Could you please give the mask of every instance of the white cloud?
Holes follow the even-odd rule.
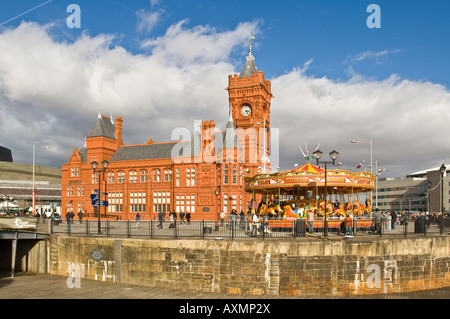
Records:
[[[258,22],[241,23],[231,30],[220,31],[208,26],[189,27],[187,19],[171,26],[164,35],[146,40],[142,46],[148,49],[148,54],[134,54],[115,44],[115,36],[103,35],[92,37],[85,34],[73,43],[59,42],[51,37],[51,26],[42,26],[35,23],[22,23],[19,27],[3,31],[0,36],[0,145],[11,148],[15,162],[31,162],[32,143],[50,146],[39,154],[40,164],[59,166],[67,161],[74,147],[82,147],[86,136],[94,123],[99,109],[106,115],[111,112],[124,118],[124,140],[126,144],[145,143],[149,137],[158,142],[169,141],[172,130],[178,127],[186,127],[193,131],[194,120],[214,120],[218,126],[226,123],[228,112],[228,98],[225,89],[229,74],[239,73],[245,58],[237,62],[231,61],[232,50],[241,49],[245,54],[249,33],[258,33]],[[341,153],[339,161],[344,163],[344,168],[352,169],[363,160],[369,160],[369,146],[349,143],[352,139],[364,141],[372,139],[374,144],[374,160],[378,160],[379,166],[388,170],[382,176],[398,176],[430,167],[438,167],[444,161],[449,161],[450,129],[450,92],[443,86],[430,82],[405,80],[395,75],[380,81],[370,80],[355,72],[347,82],[307,76],[308,67],[314,62],[312,58],[301,67],[271,79],[273,94],[271,127],[280,129],[280,156],[282,168],[291,168],[302,159],[298,146],[307,142],[311,149],[320,143],[321,150],[326,154],[334,148]],[[265,65],[258,65],[258,52],[254,52],[258,69],[265,71]]]
[[[149,12],[144,9],[141,9],[136,12],[138,19],[137,26],[137,30],[142,33],[149,33],[159,21],[160,19],[161,13],[158,11]]]
[[[297,145],[306,142],[311,145],[320,143],[323,152],[328,152],[335,148],[342,154],[340,159],[348,169],[352,169],[363,160],[370,161],[369,145],[350,144],[350,140],[366,141],[373,140],[373,155],[381,167],[388,166],[385,175],[398,176],[412,172],[416,168],[426,169],[450,158],[447,148],[450,144],[450,129],[448,125],[450,118],[450,93],[445,87],[431,82],[409,81],[394,75],[382,81],[368,80],[361,76],[355,77],[345,82],[336,81],[325,78],[308,77],[299,70],[294,70],[273,80],[272,87],[276,94],[272,107],[272,124],[281,128],[281,134],[285,136],[296,136],[296,139],[286,139],[281,142],[280,150],[294,150],[285,164],[290,165],[301,157]]]
[[[19,27],[0,32],[0,45],[2,52],[0,59],[0,144],[13,150],[14,160],[20,162],[29,162],[31,145],[35,143],[51,144],[48,153],[56,156],[46,159],[47,164],[58,166],[67,160],[75,146],[79,148],[83,146],[85,137],[94,123],[99,108],[106,116],[111,112],[124,118],[124,143],[144,143],[149,138],[159,141],[169,141],[171,130],[177,127],[192,127],[195,119],[214,119],[218,123],[227,119],[228,107],[226,90],[228,74],[235,73],[234,67],[228,60],[233,47],[244,45],[250,33],[257,31],[257,23],[244,23],[231,30],[220,32],[208,27],[195,27],[191,29],[184,29],[178,24],[170,28],[164,36],[153,40],[151,54],[133,54],[114,44],[115,38],[110,35],[89,36],[85,34],[73,43],[59,42],[51,37],[51,26],[42,26],[35,23],[22,23]],[[187,52],[184,47],[186,37],[196,45]],[[180,63],[176,60],[183,55],[185,51],[187,57]],[[219,52],[226,49],[228,53]],[[209,46],[217,46],[208,50]]]
[[[371,60],[375,61],[376,64],[383,64],[389,55],[395,54],[403,52],[402,50],[398,49],[390,50],[386,49],[381,51],[375,52],[371,50],[368,50],[364,52],[358,54],[354,56],[347,56],[345,63],[355,62],[359,62],[367,60]]]

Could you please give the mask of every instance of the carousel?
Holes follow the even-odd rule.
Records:
[[[371,218],[372,209],[370,201],[370,192],[375,189],[375,176],[368,172],[362,172],[354,173],[349,171],[336,169],[328,169],[325,180],[325,170],[317,166],[308,163],[302,166],[281,173],[261,174],[245,178],[245,190],[253,195],[253,200],[250,207],[252,212],[261,216],[265,215],[277,219],[291,219],[304,218],[311,211],[319,218],[326,217],[332,219],[341,219],[348,215],[361,218]],[[256,194],[260,195],[261,201],[257,204]]]

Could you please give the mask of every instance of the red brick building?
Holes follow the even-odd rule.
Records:
[[[72,211],[76,214],[81,211],[92,217],[96,217],[97,207],[92,207],[91,194],[96,193],[100,182],[102,193],[107,193],[108,207],[101,207],[101,216],[117,216],[121,219],[133,219],[138,211],[144,219],[156,219],[159,211],[190,212],[193,220],[217,220],[219,212],[223,211],[229,214],[233,209],[247,211],[253,195],[244,191],[244,177],[271,170],[270,164],[268,160],[270,131],[271,81],[265,79],[263,71],[257,71],[251,49],[240,74],[230,75],[228,87],[230,115],[227,127],[220,131],[216,128],[213,120],[201,122],[201,128],[189,140],[158,143],[148,140],[146,144],[130,145],[123,145],[122,130],[123,121],[121,117],[112,118],[99,114],[85,141],[85,146],[79,150],[75,148],[67,164],[62,164],[62,179],[61,206],[64,215],[67,211]],[[110,161],[105,173],[94,173],[90,163],[94,161],[99,163],[105,160]]]

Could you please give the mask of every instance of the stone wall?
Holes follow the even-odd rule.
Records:
[[[450,276],[449,237],[427,237],[404,239],[376,239],[369,242],[321,241],[307,239],[291,241],[241,241],[189,240],[108,239],[55,236],[48,239],[48,273],[65,276],[160,287],[191,291],[254,295],[297,295],[301,296],[363,294],[403,292],[450,286]]]

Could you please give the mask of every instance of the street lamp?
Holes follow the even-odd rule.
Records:
[[[94,161],[90,163],[91,166],[93,170],[94,174],[94,176],[97,171],[99,173],[98,178],[99,183],[98,184],[98,212],[97,210],[98,218],[98,234],[101,234],[101,230],[100,213],[100,208],[101,202],[100,204],[101,194],[101,172],[106,173],[106,170],[109,164],[110,163],[106,160],[105,160],[101,162],[102,166],[102,168],[98,168],[98,162]]]
[[[427,186],[427,208],[428,214],[431,214],[430,203],[430,192],[432,184],[433,183],[429,180],[428,179]]]
[[[446,166],[443,164],[442,164],[439,170],[440,171],[441,179],[441,210],[442,216],[444,213],[444,187],[443,178],[446,171]]]
[[[316,160],[317,165],[321,164],[320,163],[324,164],[325,170],[325,181],[324,185],[325,201],[325,209],[324,230],[324,238],[328,237],[327,236],[328,231],[327,222],[327,164],[330,164],[335,165],[335,162],[339,155],[338,151],[333,150],[333,151],[329,153],[329,155],[332,160],[333,161],[320,161],[320,158],[321,160],[323,154],[324,153],[319,150],[315,150],[317,151],[313,152],[313,156]]]

